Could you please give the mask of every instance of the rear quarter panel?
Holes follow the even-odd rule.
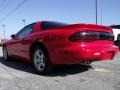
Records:
[[[57,58],[58,52],[60,55],[59,51],[61,48],[65,48],[69,46],[69,39],[70,35],[74,33],[75,32],[77,31],[71,30],[61,29],[57,30],[59,29],[55,30],[49,30],[38,32],[33,34],[32,37],[34,40],[44,44],[45,47],[47,48],[51,62],[54,63],[56,62],[58,57]]]

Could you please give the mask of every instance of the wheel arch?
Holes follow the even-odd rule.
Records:
[[[49,58],[49,53],[47,48],[43,43],[39,42],[33,42],[30,46],[29,51],[29,55],[31,60],[31,57],[35,48],[38,47],[42,47],[40,48],[44,49],[48,56]]]

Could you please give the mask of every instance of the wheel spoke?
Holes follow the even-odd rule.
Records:
[[[38,59],[34,59],[34,62],[37,67],[39,63],[38,64]]]
[[[40,57],[42,56],[40,54],[42,53],[39,51],[37,51],[37,56]]]
[[[43,70],[44,68],[44,63],[39,63],[38,68],[39,70]]]

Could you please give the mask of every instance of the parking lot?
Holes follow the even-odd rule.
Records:
[[[23,63],[25,62],[15,60],[11,61],[5,62],[2,57],[2,50],[0,46],[0,90],[120,90],[120,53],[116,56],[114,60],[108,60],[99,62],[95,62],[91,64],[91,67],[84,66],[82,65],[78,65],[62,66],[56,67],[55,71],[45,76],[39,75],[35,73],[33,68],[31,64]]]

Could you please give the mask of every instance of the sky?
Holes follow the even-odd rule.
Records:
[[[23,5],[10,15],[3,21],[1,21],[6,15],[14,9],[21,3],[25,0],[0,0],[0,37],[2,37],[3,39],[4,34],[3,36],[4,31],[2,25],[6,24],[5,31],[5,38],[10,39],[10,35],[16,33],[24,27],[24,24],[22,20],[24,19],[26,20],[25,24],[27,25],[34,22],[39,21],[45,20],[52,21],[58,21],[72,24],[73,23],[90,23],[94,24],[96,19],[95,18],[95,0],[27,0]],[[120,12],[120,0],[98,0],[98,24],[106,25],[119,24],[120,24],[120,20],[119,16]]]

